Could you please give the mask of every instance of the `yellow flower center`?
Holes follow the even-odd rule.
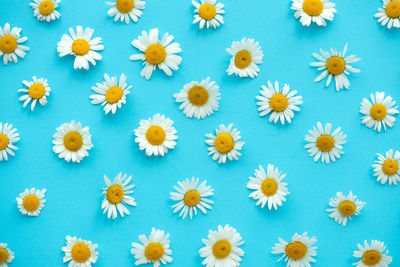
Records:
[[[40,204],[40,200],[39,200],[38,196],[30,194],[31,195],[27,195],[23,200],[23,205],[24,209],[30,212],[37,210]]]
[[[134,5],[134,0],[117,0],[116,2],[116,6],[118,10],[122,13],[128,13],[133,9],[135,4]]]
[[[323,4],[321,0],[305,0],[303,3],[303,10],[307,15],[312,16],[319,16],[323,11]]]
[[[35,99],[39,99],[43,97],[45,93],[45,88],[43,84],[41,83],[33,83],[28,89],[28,93],[31,98]]]
[[[12,53],[17,47],[17,42],[16,38],[9,34],[7,35],[5,35],[0,38],[0,50],[5,53]]]
[[[370,112],[370,116],[375,120],[382,120],[386,117],[387,113],[387,111],[386,107],[382,104],[375,104],[371,107]]]
[[[72,43],[72,47],[71,48],[73,52],[74,53],[79,56],[86,55],[90,50],[90,45],[88,41],[84,39],[77,39]]]
[[[146,49],[144,54],[146,59],[149,64],[156,65],[160,64],[165,61],[166,55],[166,49],[160,44],[150,44]]]
[[[85,262],[89,259],[91,255],[90,248],[86,244],[82,242],[79,242],[74,245],[73,246],[71,250],[71,256],[73,260],[79,263],[81,263]]]
[[[9,139],[7,135],[2,133],[0,133],[0,151],[5,149],[8,145],[9,143]]]
[[[164,142],[166,137],[166,133],[164,129],[162,127],[155,125],[151,126],[150,126],[146,132],[146,138],[148,142],[152,145],[160,145]]]
[[[400,16],[400,1],[396,0],[392,0],[394,1],[389,2],[386,7],[385,10],[387,16],[391,18],[399,18]]]
[[[42,15],[47,16],[51,14],[54,11],[55,7],[53,2],[49,0],[45,0],[41,2],[39,6],[39,11]]]
[[[206,4],[202,4],[199,8],[199,11],[198,11],[201,18],[202,18],[205,20],[212,20],[216,15],[216,9],[213,4],[208,3],[204,3]]]
[[[202,106],[206,104],[209,98],[209,94],[207,90],[204,87],[195,85],[189,90],[188,94],[188,98],[191,104],[195,105],[196,106]]]
[[[145,255],[148,260],[153,261],[157,261],[163,257],[164,253],[164,248],[162,244],[155,242],[151,242],[153,243],[148,244],[145,249]]]
[[[285,110],[288,105],[288,99],[284,94],[280,93],[276,93],[270,98],[269,103],[272,110],[278,112]]]
[[[111,104],[117,103],[122,97],[124,92],[123,91],[121,87],[117,86],[111,86],[107,91],[105,97],[106,101]]]
[[[195,190],[190,190],[186,192],[184,196],[184,203],[188,206],[192,207],[197,205],[200,201],[200,197],[201,199],[199,192]]]
[[[271,196],[275,195],[278,189],[278,184],[275,179],[271,178],[267,178],[262,182],[261,186],[261,190],[265,196]]]
[[[77,151],[82,147],[83,143],[83,139],[80,133],[75,131],[70,131],[72,132],[67,133],[64,138],[64,145],[66,149],[73,152]]]
[[[331,150],[334,148],[335,142],[333,138],[329,135],[323,134],[317,138],[317,140],[316,144],[319,150],[326,152]]]
[[[362,257],[362,261],[365,265],[370,266],[374,266],[378,264],[380,262],[382,255],[379,251],[375,250],[369,250],[365,252],[364,253]]]
[[[123,188],[119,185],[112,185],[107,189],[106,196],[107,200],[112,204],[116,204],[121,202],[124,196],[124,192]]]
[[[286,254],[290,259],[295,260],[299,260],[303,258],[306,254],[307,252],[307,248],[302,242],[296,241],[294,242],[292,242],[287,245],[286,244],[285,250]]]
[[[329,58],[326,63],[326,67],[329,73],[333,75],[338,75],[344,72],[346,64],[343,58],[338,56],[333,56]]]
[[[9,253],[8,253],[7,249],[0,247],[0,264],[4,264],[8,259],[9,257]]]
[[[341,214],[345,216],[349,216],[353,215],[356,210],[356,206],[354,202],[347,200],[343,200],[345,201],[340,202],[338,206],[338,209]]]
[[[252,57],[250,52],[247,50],[240,50],[235,56],[235,66],[238,68],[243,69],[249,66],[251,62]]]
[[[382,170],[386,175],[391,176],[396,174],[399,170],[399,165],[398,161],[397,161],[393,159],[386,159],[382,165]]]
[[[217,151],[223,154],[225,154],[231,151],[234,147],[234,141],[232,137],[229,133],[221,133],[216,137],[215,142],[215,147]]]
[[[231,246],[230,242],[224,239],[225,240],[220,240],[215,243],[212,248],[213,254],[217,259],[223,259],[229,256],[229,255],[231,251]]]

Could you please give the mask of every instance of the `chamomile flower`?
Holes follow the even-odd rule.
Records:
[[[145,2],[140,0],[115,0],[115,2],[106,2],[107,5],[112,6],[108,11],[108,16],[113,17],[115,22],[119,20],[126,23],[127,24],[129,23],[131,18],[136,23],[141,16],[143,14],[141,10],[145,9]]]
[[[147,236],[143,234],[138,237],[141,243],[142,244],[134,242],[132,244],[131,254],[133,254],[136,260],[135,265],[140,265],[149,263],[153,264],[154,267],[158,267],[162,264],[172,263],[172,252],[170,246],[169,233],[166,233],[162,230],[152,228],[151,234],[147,238]]]
[[[91,140],[91,135],[89,132],[89,127],[83,127],[82,129],[82,124],[79,122],[71,121],[71,123],[63,123],[59,128],[58,126],[57,131],[54,135],[53,144],[53,152],[57,154],[59,158],[64,158],[66,162],[71,162],[70,161],[79,163],[83,158],[89,155],[88,151],[93,147]]]
[[[12,124],[4,123],[4,124],[0,122],[0,161],[7,161],[8,159],[8,155],[15,156],[14,150],[15,150],[19,149],[13,144],[20,140],[19,134],[17,131],[17,129],[12,127]]]
[[[192,219],[193,215],[197,215],[197,208],[205,214],[207,213],[207,209],[211,209],[213,208],[209,205],[214,203],[213,201],[208,199],[208,197],[214,195],[213,190],[210,185],[206,185],[207,181],[203,181],[203,182],[199,184],[199,179],[193,177],[189,180],[187,177],[184,181],[178,183],[179,186],[174,186],[174,189],[178,192],[171,192],[169,197],[173,200],[178,202],[172,206],[174,213],[180,211],[179,217],[183,219],[189,214],[190,219]]]
[[[389,185],[397,185],[397,182],[400,182],[400,151],[394,151],[391,149],[386,152],[384,157],[382,154],[377,154],[378,158],[372,166],[374,170],[374,176],[377,176],[377,181],[385,185],[388,180]]]
[[[392,261],[392,257],[388,255],[389,251],[386,249],[386,245],[382,242],[377,240],[372,240],[370,246],[365,239],[364,246],[358,244],[358,250],[353,252],[353,256],[357,258],[361,258],[361,260],[352,264],[358,267],[366,267],[370,266],[379,267],[385,267],[389,266]]]
[[[220,224],[217,231],[209,230],[208,239],[202,239],[202,241],[205,245],[205,247],[202,247],[199,251],[201,257],[205,258],[202,263],[204,265],[208,267],[221,266],[231,266],[229,267],[239,266],[241,261],[241,257],[244,256],[244,251],[240,247],[244,242],[239,234],[236,229],[226,224],[223,228]]]
[[[275,81],[274,86],[269,80],[266,86],[262,84],[260,92],[261,96],[256,96],[256,99],[260,101],[257,102],[259,114],[260,116],[264,116],[270,113],[269,122],[277,123],[279,119],[282,125],[287,121],[290,124],[294,116],[294,111],[300,111],[299,105],[303,104],[302,96],[298,96],[296,90],[290,91],[290,85],[284,84],[283,88],[280,88],[278,81]]]
[[[10,28],[10,24],[7,22],[3,28],[0,25],[0,57],[3,56],[3,64],[6,65],[10,62],[18,63],[18,57],[23,58],[25,57],[26,53],[25,51],[29,50],[29,47],[22,45],[28,38],[26,37],[20,37],[20,33],[22,29],[17,27]]]
[[[149,81],[153,71],[157,68],[162,69],[167,76],[172,76],[172,70],[178,70],[181,62],[182,58],[176,54],[182,51],[178,42],[172,42],[174,37],[166,32],[160,40],[158,36],[159,32],[157,28],[153,28],[148,34],[146,31],[142,31],[142,35],[141,35],[136,39],[132,41],[131,45],[144,53],[130,55],[130,60],[142,60],[145,66],[141,72],[140,75]]]
[[[13,261],[14,257],[14,252],[10,250],[7,246],[7,243],[0,243],[0,267],[6,267]]]
[[[348,137],[341,131],[341,127],[336,128],[332,133],[332,123],[326,123],[324,128],[319,121],[316,128],[314,125],[313,130],[307,131],[311,134],[305,136],[305,141],[309,142],[304,146],[311,157],[314,157],[315,162],[320,159],[328,165],[331,159],[334,163],[343,153],[343,146],[346,142],[345,138]]]
[[[116,114],[117,108],[122,108],[122,104],[126,104],[126,96],[130,93],[129,89],[133,86],[127,86],[126,80],[127,76],[122,73],[118,81],[117,76],[109,77],[105,72],[104,77],[105,81],[102,83],[98,83],[92,87],[92,90],[97,93],[90,96],[91,102],[93,104],[100,104],[105,107],[103,109],[107,115],[111,110],[112,114]]]
[[[362,119],[362,123],[366,125],[368,128],[372,128],[377,131],[380,132],[382,128],[386,131],[386,126],[390,127],[390,128],[394,126],[395,119],[394,115],[399,113],[397,108],[396,103],[391,96],[385,96],[385,92],[378,92],[370,95],[371,100],[364,98],[361,103],[360,109],[360,113],[363,113]]]
[[[53,20],[59,19],[62,15],[55,9],[57,9],[61,0],[32,0],[34,1],[30,3],[30,5],[34,11],[34,16],[40,21],[44,21],[49,22]]]
[[[400,1],[398,0],[383,0],[383,7],[378,9],[378,12],[373,16],[378,19],[378,23],[379,23],[383,26],[387,26],[388,29],[391,29],[392,27],[396,28],[400,28]]]
[[[202,29],[206,24],[207,29],[210,27],[216,28],[221,26],[220,25],[224,23],[223,19],[223,15],[225,12],[223,9],[224,5],[221,3],[217,3],[216,0],[200,0],[200,3],[196,2],[197,1],[192,1],[192,3],[195,7],[193,24],[199,23],[199,29]]]
[[[136,137],[135,142],[139,144],[139,150],[145,150],[146,156],[159,155],[163,156],[167,153],[169,149],[174,149],[178,138],[177,134],[176,136],[177,130],[173,126],[173,121],[163,115],[157,114],[147,120],[141,120],[138,128],[134,130]]]
[[[179,107],[188,118],[194,117],[198,119],[202,119],[213,114],[214,112],[218,110],[219,104],[218,100],[221,99],[218,85],[215,84],[215,81],[210,81],[210,77],[208,77],[200,82],[194,81],[184,85],[182,90],[178,93],[174,94],[177,103],[182,103]]]
[[[365,203],[357,199],[357,196],[350,191],[347,197],[341,192],[337,192],[336,197],[330,199],[329,206],[333,208],[325,210],[330,213],[329,217],[334,219],[338,223],[346,226],[348,220],[351,220],[351,216],[358,216],[362,208],[364,207]]]
[[[240,77],[249,77],[253,78],[257,76],[260,70],[257,65],[261,64],[263,61],[263,52],[260,47],[258,42],[255,42],[254,39],[242,38],[241,42],[234,41],[230,48],[225,49],[232,57],[230,63],[226,72],[230,75],[234,74]]]
[[[286,266],[297,267],[309,267],[311,262],[316,262],[314,258],[317,254],[316,249],[318,248],[313,246],[318,240],[314,237],[309,238],[306,232],[299,236],[296,232],[291,238],[291,242],[288,242],[279,237],[279,243],[276,243],[272,249],[271,253],[276,254],[283,254],[281,258],[277,261],[285,260],[283,261],[287,262]]]
[[[95,250],[98,246],[97,244],[93,244],[91,241],[83,240],[84,239],[68,236],[66,236],[66,246],[61,249],[66,254],[63,258],[63,263],[69,262],[68,267],[89,267],[97,261],[99,252]]]
[[[350,83],[347,77],[351,72],[359,74],[360,70],[353,67],[349,64],[360,61],[361,59],[356,57],[355,55],[345,56],[347,51],[348,44],[345,44],[343,51],[338,52],[337,49],[331,48],[330,53],[320,49],[321,55],[314,53],[313,54],[314,57],[320,61],[316,62],[312,62],[310,65],[317,68],[317,70],[322,72],[313,82],[319,82],[327,76],[326,88],[330,83],[333,77],[336,85],[336,91],[339,91],[344,88],[349,90]]]
[[[300,19],[301,24],[304,26],[310,26],[311,23],[315,23],[319,26],[327,26],[326,20],[331,21],[333,20],[334,16],[337,11],[335,8],[335,3],[333,3],[328,0],[292,0],[292,4],[291,9],[296,11],[294,15],[296,19]]]
[[[38,102],[43,106],[47,104],[47,98],[49,95],[51,90],[48,84],[47,79],[41,78],[37,79],[34,75],[31,81],[27,81],[25,80],[21,82],[28,88],[23,88],[18,90],[18,92],[22,92],[25,94],[19,98],[19,101],[24,101],[23,105],[24,109],[31,101],[31,111],[33,111],[37,102]]]
[[[227,158],[232,161],[233,160],[237,160],[242,154],[239,152],[242,148],[245,142],[239,140],[241,139],[240,132],[235,128],[233,128],[233,123],[226,126],[224,124],[220,124],[219,129],[215,129],[216,135],[210,134],[206,134],[207,139],[205,144],[209,145],[208,151],[214,161],[218,161],[219,164],[226,163]]]
[[[31,189],[27,189],[23,192],[16,198],[18,207],[21,213],[21,214],[31,216],[37,216],[41,213],[40,212],[44,206],[45,201],[46,203],[45,195],[46,189],[41,189],[43,190],[32,188]]]
[[[102,41],[100,37],[92,38],[94,30],[88,27],[83,30],[82,26],[76,26],[76,33],[73,28],[69,28],[70,35],[64,34],[61,39],[57,45],[57,51],[59,52],[59,56],[63,57],[67,55],[71,55],[75,56],[74,65],[74,69],[82,69],[89,70],[89,61],[94,67],[96,64],[96,60],[98,61],[102,59],[102,57],[97,51],[103,50],[104,46],[102,45]]]

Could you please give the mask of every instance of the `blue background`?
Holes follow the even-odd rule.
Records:
[[[146,8],[138,23],[122,24],[107,16],[108,6],[101,1],[64,0],[59,8],[62,18],[49,24],[37,21],[27,1],[2,1],[0,7],[0,24],[23,27],[22,35],[30,37],[26,43],[31,49],[19,64],[0,65],[1,94],[0,121],[12,123],[18,130],[21,136],[15,158],[0,163],[0,242],[7,242],[15,254],[14,266],[61,266],[66,235],[77,236],[98,243],[100,255],[96,266],[131,266],[135,263],[129,249],[140,233],[149,234],[152,226],[170,232],[174,262],[169,266],[200,266],[202,260],[198,253],[209,230],[228,223],[239,231],[245,242],[242,266],[272,266],[279,257],[269,252],[280,236],[287,240],[295,233],[307,232],[318,239],[317,266],[349,266],[357,260],[351,256],[357,245],[365,240],[377,239],[386,242],[392,256],[400,255],[400,200],[398,187],[379,184],[372,175],[372,165],[377,153],[399,148],[400,126],[396,125],[385,133],[376,133],[361,124],[359,109],[362,98],[377,90],[383,90],[400,102],[399,30],[388,30],[377,23],[373,16],[382,4],[380,0],[360,1],[336,0],[338,13],[326,28],[304,27],[293,16],[289,1],[256,0],[243,2],[225,1],[225,24],[217,30],[200,30],[192,22],[194,8],[189,0],[146,1]],[[170,79],[158,69],[148,81],[139,76],[142,63],[129,61],[129,56],[137,52],[130,44],[143,30],[154,28],[173,34],[183,49],[181,67]],[[289,127],[268,123],[267,117],[259,118],[255,98],[261,86],[269,80],[288,83],[303,96],[304,103]],[[312,82],[319,73],[308,64],[313,61],[312,52],[333,47],[341,48],[349,41],[349,53],[361,57],[362,61],[352,64],[363,72],[350,76],[351,90],[336,92],[333,85],[326,89],[323,82]],[[94,28],[94,36],[102,37],[105,48],[102,61],[88,71],[73,70],[73,57],[59,58],[55,48],[62,35],[77,25]],[[169,194],[176,182],[192,175],[206,180],[215,190],[213,211],[184,221],[172,212]],[[260,163],[265,167],[269,163],[274,164],[287,174],[286,182],[291,193],[283,206],[276,211],[261,210],[248,196],[247,181]],[[188,119],[182,114],[172,96],[187,82],[208,77],[216,81],[222,93],[219,111],[204,120]],[[161,158],[145,156],[134,141],[133,130],[138,127],[140,119],[146,119],[158,112],[174,119],[179,138],[176,148]],[[304,135],[317,121],[333,123],[334,127],[341,126],[348,137],[344,156],[334,164],[314,163],[304,148]],[[134,175],[136,207],[130,209],[131,215],[123,219],[108,220],[101,209],[103,174],[113,177],[120,172]],[[73,120],[90,127],[94,147],[80,164],[67,163],[52,152],[52,137],[58,125]],[[241,79],[225,74],[230,58],[225,49],[243,37],[256,38],[265,54],[258,79]],[[241,132],[245,144],[242,157],[237,161],[220,166],[208,156],[204,135],[213,131],[220,123],[233,123]],[[105,115],[101,107],[90,104],[91,86],[103,81],[103,72],[113,75],[126,73],[133,88],[125,106],[114,115]],[[330,200],[339,190],[347,194],[350,189],[366,204],[361,215],[353,219],[346,227],[336,224],[325,211]],[[18,101],[21,80],[30,80],[33,75],[47,78],[52,91],[45,107],[37,106],[33,113]],[[34,218],[20,215],[15,198],[25,189],[30,187],[47,188],[46,205],[39,217]],[[400,257],[394,257],[392,266],[400,266]]]

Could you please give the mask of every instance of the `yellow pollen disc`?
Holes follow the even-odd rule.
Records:
[[[9,254],[7,250],[7,249],[0,247],[0,264],[1,264],[5,263],[8,259],[9,258]]]
[[[80,56],[85,55],[90,51],[90,46],[89,42],[84,39],[76,39],[72,44],[71,50],[72,48],[72,50],[75,54]]]
[[[106,196],[107,200],[112,204],[116,204],[121,202],[124,196],[124,192],[123,188],[119,185],[112,185],[107,189]]]
[[[349,216],[353,215],[356,210],[356,204],[355,206],[354,202],[347,200],[343,200],[345,201],[340,202],[338,206],[338,209],[341,214],[345,216]]]
[[[375,250],[369,250],[365,252],[364,253],[362,257],[362,261],[365,265],[370,266],[374,266],[378,264],[380,262],[382,255],[379,251]]]
[[[0,50],[5,53],[10,53],[14,52],[14,51],[17,47],[17,42],[16,38],[11,35],[7,34],[9,35],[5,35],[0,38]]]
[[[240,50],[235,56],[235,66],[240,69],[242,69],[246,68],[250,65],[252,57],[250,52],[246,50]]]
[[[386,175],[391,176],[396,174],[399,170],[399,165],[398,161],[397,161],[393,159],[387,159],[383,162],[382,166],[382,170]]]
[[[164,142],[166,137],[166,133],[164,129],[162,127],[155,125],[151,126],[150,126],[146,132],[146,138],[148,142],[152,145],[160,145]]]
[[[122,13],[128,13],[133,9],[135,4],[134,5],[134,0],[117,0],[116,2],[116,6],[118,10]]]
[[[265,196],[271,196],[275,195],[278,189],[278,184],[275,179],[271,178],[267,178],[262,182],[261,186],[261,190]]]
[[[153,243],[148,244],[145,249],[145,255],[148,260],[153,261],[157,261],[163,257],[164,253],[164,248],[161,244],[156,242],[151,242]]]
[[[303,3],[303,10],[307,15],[312,16],[319,16],[323,11],[323,4],[321,0],[305,0]]]
[[[9,142],[9,139],[7,135],[2,133],[0,133],[0,151],[4,149],[8,146]]]
[[[333,138],[329,135],[323,134],[317,138],[317,140],[316,144],[319,150],[326,152],[331,150],[334,148],[335,142]]]
[[[89,259],[91,255],[90,248],[86,244],[82,242],[79,242],[74,245],[73,246],[71,250],[71,256],[73,260],[79,263],[81,263],[85,262]]]
[[[165,61],[166,55],[166,49],[160,44],[150,44],[146,49],[144,54],[147,61],[149,63],[153,65],[157,65],[160,64]]]
[[[66,149],[73,152],[77,151],[82,147],[83,143],[83,139],[80,133],[79,133],[75,131],[70,131],[72,132],[67,133],[64,138],[64,145]]]
[[[329,73],[333,75],[338,75],[344,72],[346,64],[343,58],[338,56],[333,56],[329,58],[326,63],[326,67]]]
[[[36,211],[40,204],[40,200],[39,200],[38,196],[34,195],[27,195],[23,200],[23,205],[24,209],[30,212]]]
[[[400,16],[400,1],[396,0],[395,0],[388,3],[385,9],[386,15],[391,18],[399,18]]]
[[[387,113],[387,111],[386,107],[382,104],[375,104],[371,107],[370,112],[370,116],[375,120],[382,120],[386,117]]]
[[[215,142],[215,147],[217,151],[223,154],[225,154],[231,151],[234,147],[234,141],[231,135],[227,133],[221,133],[216,137]]]
[[[294,242],[292,242],[287,245],[286,246],[285,250],[286,254],[290,259],[295,260],[299,260],[303,258],[306,254],[307,252],[307,248],[302,242],[296,241]]]
[[[39,6],[39,11],[43,16],[47,16],[51,14],[54,11],[55,7],[53,2],[49,0],[45,0],[41,2]]]
[[[216,9],[213,4],[206,3],[204,4],[203,4],[199,7],[199,11],[198,11],[201,18],[202,18],[205,20],[212,20],[216,15]]]
[[[45,94],[45,88],[43,84],[41,83],[33,83],[28,89],[28,93],[30,97],[34,99],[38,99],[42,98]]]
[[[186,192],[184,196],[184,203],[188,206],[192,207],[197,205],[200,201],[200,197],[201,199],[199,192],[195,190],[190,190]]]
[[[223,259],[229,256],[229,255],[231,251],[231,245],[229,241],[225,240],[219,240],[213,245],[212,252],[213,250],[213,255],[218,259]]]
[[[270,106],[273,111],[280,112],[286,109],[288,105],[288,99],[284,94],[280,93],[276,93],[270,98],[269,102]]]
[[[201,106],[205,105],[208,101],[209,97],[209,93],[208,92],[204,87],[195,85],[188,91],[188,98],[190,102],[190,103],[196,106]]]
[[[113,86],[109,88],[106,93],[105,96],[106,101],[111,104],[117,103],[122,97],[124,92],[123,91],[121,87],[117,86]]]

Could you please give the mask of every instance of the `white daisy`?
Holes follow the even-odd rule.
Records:
[[[120,77],[118,82],[117,76],[109,77],[105,72],[104,77],[105,81],[102,83],[96,83],[96,86],[92,86],[92,90],[98,94],[89,95],[91,100],[92,98],[91,104],[100,104],[105,107],[103,109],[107,115],[111,110],[112,114],[116,114],[117,108],[122,108],[122,104],[126,104],[126,96],[130,93],[129,89],[133,86],[127,86],[126,80],[127,76],[122,73]]]
[[[224,5],[221,3],[216,3],[216,0],[200,0],[200,3],[196,2],[197,1],[192,1],[192,3],[195,7],[193,24],[199,23],[199,29],[202,29],[206,24],[207,29],[210,27],[216,28],[220,26],[220,25],[224,23],[222,14],[226,13],[223,9]]]
[[[300,17],[300,21],[303,26],[309,26],[312,22],[317,24],[319,26],[327,26],[326,20],[333,21],[334,16],[337,11],[335,8],[335,3],[333,3],[328,0],[292,0],[292,4],[291,9],[296,11],[294,15],[295,19],[299,19]]]
[[[53,144],[54,144],[53,149],[54,153],[58,154],[58,158],[64,158],[68,162],[70,161],[79,163],[83,158],[89,155],[88,151],[93,147],[91,140],[91,135],[89,132],[89,127],[82,128],[82,126],[80,122],[71,121],[71,123],[63,123],[57,130],[53,137],[54,137]]]
[[[378,158],[372,166],[374,169],[374,176],[377,176],[377,181],[385,185],[388,180],[389,185],[397,185],[397,182],[400,182],[400,151],[394,151],[391,149],[386,152],[384,157],[382,154],[377,153]]]
[[[285,120],[290,124],[294,115],[294,111],[300,111],[299,105],[303,104],[302,96],[298,96],[296,90],[290,91],[290,86],[285,83],[282,89],[279,86],[278,81],[275,81],[274,86],[269,80],[266,85],[268,86],[262,85],[262,89],[258,92],[262,95],[255,98],[260,101],[257,102],[259,114],[260,116],[264,116],[270,113],[269,122],[277,123],[278,120],[280,120],[281,124],[285,124]]]
[[[113,17],[115,22],[119,20],[126,23],[127,24],[129,23],[131,18],[136,23],[141,16],[143,14],[141,10],[145,9],[145,2],[140,0],[117,0],[114,2],[106,2],[106,4],[112,6],[108,11],[108,16]]]
[[[125,214],[130,215],[129,210],[125,206],[125,204],[133,206],[137,206],[136,205],[135,199],[128,195],[133,193],[134,184],[129,184],[132,179],[132,175],[127,178],[126,174],[119,173],[112,183],[108,177],[104,174],[104,179],[107,186],[106,188],[103,188],[104,199],[102,202],[103,215],[107,212],[107,218],[115,219],[118,215],[117,210],[120,214],[122,218]]]
[[[307,131],[311,134],[305,136],[305,141],[309,142],[304,146],[311,157],[314,157],[315,162],[319,160],[319,159],[329,165],[330,159],[334,162],[336,161],[336,158],[340,158],[341,154],[344,154],[342,145],[346,143],[345,139],[347,136],[341,131],[341,127],[336,128],[332,133],[332,123],[326,123],[324,128],[319,121],[316,128],[314,125],[313,130]]]
[[[21,44],[25,42],[29,38],[25,37],[20,37],[20,33],[22,29],[17,27],[10,28],[10,24],[7,22],[3,28],[0,25],[0,57],[3,56],[3,64],[6,65],[10,62],[18,63],[18,57],[23,58],[25,57],[26,53],[25,51],[29,50],[29,47]]]
[[[330,212],[329,217],[334,219],[338,223],[346,227],[347,220],[351,220],[351,215],[358,216],[362,208],[364,207],[365,203],[357,199],[357,196],[350,191],[347,197],[341,192],[337,192],[336,197],[330,199],[329,206],[332,207],[325,211]]]
[[[349,89],[350,83],[346,75],[350,75],[350,72],[357,73],[361,71],[353,67],[349,64],[362,60],[354,55],[352,55],[345,57],[347,50],[348,44],[346,44],[343,50],[338,52],[337,49],[330,48],[331,53],[325,51],[320,48],[321,55],[314,53],[313,54],[314,57],[320,61],[316,62],[312,62],[310,65],[317,68],[317,70],[322,72],[313,82],[319,82],[327,76],[326,88],[330,83],[333,76],[335,81],[336,86],[336,90],[339,91],[344,88]]]
[[[202,241],[205,245],[205,247],[202,247],[199,251],[201,257],[205,258],[202,263],[208,267],[219,266],[228,266],[230,267],[239,266],[241,261],[241,257],[244,256],[244,251],[238,247],[245,243],[236,229],[226,224],[223,228],[220,224],[217,231],[209,230],[208,239],[202,239]]]
[[[89,61],[92,65],[96,65],[96,60],[98,61],[102,59],[102,57],[97,51],[103,50],[104,46],[102,45],[102,41],[100,37],[92,38],[94,30],[87,27],[83,32],[82,26],[76,26],[76,33],[73,28],[69,28],[70,35],[64,34],[61,39],[57,45],[57,51],[59,52],[59,56],[63,57],[67,55],[75,55],[74,65],[74,69],[82,69],[89,70]]]
[[[284,259],[285,262],[287,262],[286,266],[299,267],[310,267],[312,262],[316,262],[314,258],[317,254],[316,249],[318,248],[313,246],[317,240],[315,237],[309,238],[306,232],[299,236],[296,232],[291,238],[291,242],[287,242],[279,237],[279,242],[281,243],[276,243],[272,249],[271,253],[276,254],[283,254],[281,258],[277,261]]]
[[[199,186],[199,179],[192,177],[190,181],[188,178],[181,182],[177,181],[179,186],[174,186],[174,189],[178,192],[171,192],[169,197],[173,200],[178,202],[172,206],[174,213],[181,211],[179,215],[184,220],[189,212],[190,219],[194,218],[192,214],[197,215],[197,208],[201,210],[204,214],[208,213],[206,209],[211,209],[213,208],[209,205],[214,203],[213,201],[208,199],[207,197],[214,195],[213,190],[209,184],[207,187],[207,181],[203,181]]]
[[[18,195],[20,196],[16,198],[18,207],[21,213],[21,214],[31,216],[38,216],[46,201],[45,196],[46,189],[39,190],[39,189],[32,188],[30,189],[24,189],[26,190]]]
[[[178,70],[181,62],[182,58],[176,54],[182,51],[178,42],[172,42],[174,38],[171,34],[165,33],[159,41],[158,34],[158,28],[150,29],[149,35],[146,31],[142,31],[142,35],[138,36],[138,39],[133,40],[131,44],[139,50],[143,52],[139,54],[134,54],[130,56],[130,60],[142,60],[144,65],[145,65],[140,75],[149,81],[153,71],[157,68],[162,69],[167,76],[173,75],[171,70]]]
[[[371,240],[371,246],[365,239],[364,246],[358,243],[358,251],[353,251],[353,256],[357,258],[361,258],[361,260],[356,263],[352,263],[358,267],[367,267],[371,266],[378,267],[387,267],[392,261],[392,257],[388,255],[389,251],[387,250],[385,245],[383,242],[376,240]]]
[[[43,106],[47,104],[47,98],[49,95],[51,90],[48,84],[47,79],[41,78],[37,79],[34,75],[31,81],[27,81],[25,80],[21,82],[27,87],[27,89],[23,88],[18,90],[18,92],[21,92],[26,93],[18,99],[20,100],[18,101],[24,101],[23,105],[24,109],[32,100],[31,107],[31,111],[33,111],[37,102],[38,102]]]
[[[8,159],[8,155],[15,156],[14,150],[15,150],[19,149],[13,144],[20,140],[19,134],[17,131],[17,129],[12,127],[12,124],[4,123],[4,124],[0,122],[0,161],[7,161]]]
[[[393,27],[398,28],[400,28],[400,1],[396,0],[383,0],[383,7],[378,9],[378,12],[373,17],[377,18],[379,23],[383,26],[387,25],[387,28],[390,29]]]
[[[165,234],[163,230],[152,228],[151,234],[147,238],[147,236],[143,234],[138,237],[142,244],[133,242],[132,245],[131,254],[133,254],[136,260],[135,265],[139,265],[143,264],[152,263],[154,267],[158,267],[162,264],[172,263],[172,257],[171,259],[172,252],[170,248],[169,232]]]
[[[34,1],[30,3],[30,5],[34,11],[34,16],[40,21],[44,21],[49,22],[53,20],[59,19],[62,15],[56,10],[61,0],[32,0]]]
[[[14,257],[14,252],[10,250],[7,246],[7,243],[0,243],[0,267],[7,267],[9,263],[10,263],[13,261]]]
[[[99,246],[96,244],[94,244],[90,241],[84,240],[80,238],[66,236],[66,246],[62,248],[62,251],[65,252],[65,256],[63,258],[63,263],[69,262],[68,267],[88,267],[92,266],[92,263],[96,263],[99,252],[95,249]]]
[[[147,120],[141,120],[138,128],[134,130],[136,137],[135,142],[139,144],[139,149],[144,150],[147,156],[155,155],[159,155],[163,156],[167,153],[169,149],[174,149],[178,138],[177,134],[176,136],[177,130],[173,126],[173,121],[158,113],[153,116],[154,117]]]
[[[238,151],[242,149],[245,142],[239,140],[241,139],[240,132],[235,128],[233,128],[233,124],[229,124],[227,127],[223,124],[219,124],[219,129],[215,129],[216,135],[210,134],[206,134],[207,139],[206,142],[210,147],[208,149],[209,153],[214,161],[218,161],[218,163],[226,163],[226,159],[233,160],[237,160],[242,154]]]
[[[361,101],[360,112],[363,114],[362,119],[362,123],[366,125],[368,128],[372,128],[377,131],[380,132],[382,128],[386,131],[386,126],[390,127],[394,126],[395,119],[394,115],[399,113],[397,108],[396,103],[391,96],[385,96],[385,92],[378,92],[370,95],[371,101],[365,98]]]
[[[225,71],[230,75],[235,74],[236,76],[243,77],[249,77],[253,78],[258,75],[258,73],[260,70],[257,65],[261,64],[263,61],[263,52],[260,47],[258,42],[255,42],[254,39],[242,38],[243,39],[239,42],[234,41],[231,46],[231,47],[226,49],[227,52],[232,55],[228,69]]]
[[[215,84],[215,81],[210,81],[210,77],[208,77],[200,82],[194,81],[184,85],[182,90],[178,93],[174,94],[177,103],[182,103],[179,107],[188,118],[194,117],[198,119],[202,119],[213,114],[214,112],[218,110],[220,97],[219,86]]]

